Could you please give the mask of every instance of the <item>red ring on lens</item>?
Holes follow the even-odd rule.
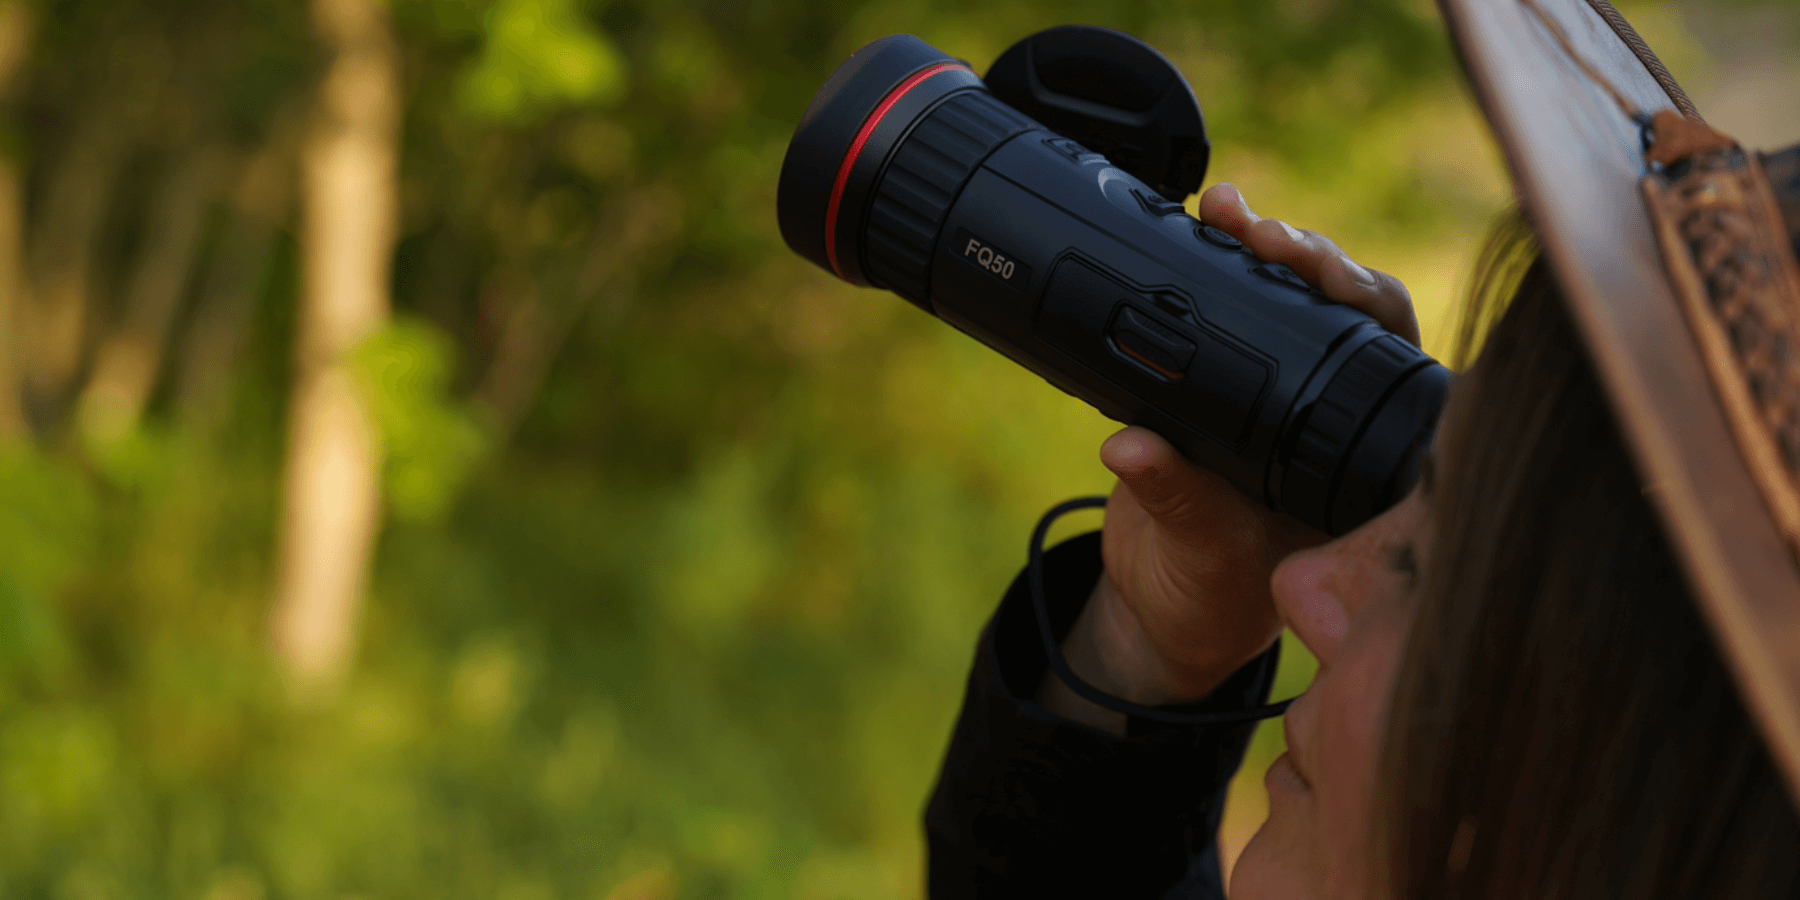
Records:
[[[875,108],[858,133],[842,162],[829,199],[825,220],[825,250],[834,272],[843,280],[850,281],[839,262],[835,245],[836,222],[843,193],[854,165],[872,134],[889,111],[910,91],[931,77],[951,70],[973,71],[959,63],[940,63],[919,71],[900,84]]]

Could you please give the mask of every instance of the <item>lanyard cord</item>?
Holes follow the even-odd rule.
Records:
[[[1097,689],[1075,674],[1065,660],[1050,623],[1045,592],[1043,568],[1044,546],[1050,526],[1063,515],[1080,509],[1103,508],[1107,502],[1105,497],[1082,497],[1059,504],[1041,518],[1033,532],[1029,548],[1027,575],[1037,622],[1048,664],[1062,682],[1078,695],[1104,708],[1131,716],[1174,725],[1219,725],[1244,723],[1279,716],[1289,707],[1293,699],[1247,709],[1218,712],[1193,712],[1175,708],[1162,708],[1145,706],[1120,699]]]

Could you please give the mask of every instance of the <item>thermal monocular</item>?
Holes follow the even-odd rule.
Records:
[[[852,284],[887,288],[1122,423],[1146,426],[1250,495],[1330,534],[1342,534],[1385,510],[1410,490],[1447,393],[1449,371],[1357,310],[1328,301],[1288,268],[1258,259],[1226,232],[1197,222],[1181,205],[1203,181],[1210,148],[1199,105],[1179,71],[1151,46],[1113,30],[1075,26],[1041,32],[1009,48],[982,79],[967,65],[906,34],[877,39],[842,64],[814,98],[791,140],[780,176],[778,210],[781,233],[791,249]]]

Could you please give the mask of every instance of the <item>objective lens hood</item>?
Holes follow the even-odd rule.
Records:
[[[968,66],[910,35],[892,35],[869,44],[840,65],[808,107],[789,146],[779,177],[777,212],[781,234],[791,250],[856,285],[871,284],[857,240],[875,182],[890,154],[922,115],[952,93],[983,87],[980,80]]]

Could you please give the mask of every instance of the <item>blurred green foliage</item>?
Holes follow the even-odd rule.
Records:
[[[461,106],[473,119],[505,122],[524,122],[566,106],[607,106],[617,101],[626,88],[624,62],[608,40],[599,32],[573,0],[501,0],[488,9],[482,19],[485,36],[479,56],[461,75]]]
[[[1140,34],[1181,62],[1203,103],[1216,147],[1213,179],[1237,180],[1260,210],[1328,231],[1360,258],[1412,280],[1432,328],[1468,248],[1505,193],[1432,8],[1422,0],[1199,0],[1183,4],[917,0],[391,0],[405,90],[394,322],[355,357],[384,438],[386,513],[353,673],[335,701],[295,705],[281,689],[266,638],[293,333],[298,230],[289,217],[251,286],[241,354],[200,357],[195,311],[178,317],[169,367],[223,366],[224,399],[197,399],[165,376],[141,425],[105,449],[72,436],[68,390],[28,393],[34,438],[0,450],[0,897],[491,898],[914,897],[921,892],[920,812],[956,707],[977,630],[1021,562],[1030,522],[1053,501],[1110,487],[1093,457],[1109,423],[892,296],[847,289],[789,255],[775,233],[775,178],[794,122],[835,64],[869,39],[904,30],[982,65],[1027,32],[1077,20]],[[5,107],[6,150],[24,174],[31,227],[55,219],[58,176],[103,127],[126,147],[96,241],[92,295],[104,320],[145,237],[149,181],[208,142],[242,154],[290,138],[321,67],[304,5],[293,0],[36,0],[26,68]],[[199,252],[210,261],[239,222],[217,210]],[[1295,651],[1281,689],[1298,690],[1311,670]]]
[[[471,468],[484,455],[486,440],[472,414],[449,393],[456,349],[442,330],[410,316],[403,316],[358,347],[352,355],[380,435],[385,465],[382,479],[388,511],[397,521],[437,523],[446,515]]]

